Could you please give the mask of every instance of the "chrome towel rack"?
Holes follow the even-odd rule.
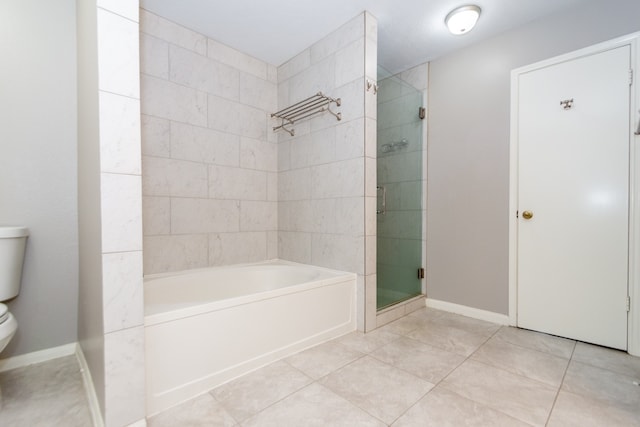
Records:
[[[326,111],[336,117],[339,122],[342,119],[341,112],[333,112],[330,107],[332,103],[341,106],[341,98],[334,99],[325,95],[321,92],[318,93],[306,99],[296,103],[271,115],[271,117],[281,119],[281,125],[272,128],[274,132],[281,129],[287,132],[294,137],[294,129],[286,126],[291,126],[296,122]]]

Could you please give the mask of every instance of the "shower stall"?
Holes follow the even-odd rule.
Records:
[[[377,306],[378,311],[423,294],[423,259],[423,120],[425,116],[423,105],[423,93],[402,79],[400,75],[391,75],[379,66],[378,70],[377,125]]]

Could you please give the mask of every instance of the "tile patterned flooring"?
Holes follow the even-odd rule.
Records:
[[[356,332],[296,354],[246,375],[148,419],[149,427],[180,426],[471,426],[640,426],[640,360],[625,353],[534,332],[502,326],[432,309],[422,309],[366,335]],[[0,420],[2,426],[43,425],[85,426],[90,424],[80,377],[70,372],[78,369],[73,358],[64,358],[42,364],[0,373],[0,384],[3,399]]]
[[[80,369],[75,356],[67,356],[46,362],[37,364],[0,373],[0,427],[38,427],[61,426],[84,427],[93,425],[86,397]]]

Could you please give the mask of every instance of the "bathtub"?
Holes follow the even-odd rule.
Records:
[[[176,273],[144,276],[145,319],[145,346],[147,415],[152,415],[209,390],[232,379],[293,353],[352,331],[356,329],[356,274],[279,260],[269,262],[192,270]]]

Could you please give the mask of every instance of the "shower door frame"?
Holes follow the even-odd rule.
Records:
[[[366,307],[367,312],[371,312],[375,313],[375,322],[367,321],[365,325],[365,332],[368,332],[391,322],[413,311],[426,306],[426,274],[421,280],[421,295],[418,295],[379,310],[377,308],[377,285],[368,291],[374,293],[367,298]],[[426,253],[427,247],[426,243],[427,229],[427,208],[426,204],[427,198],[427,162],[428,130],[428,88],[415,90],[422,93],[422,106],[426,111],[426,116],[422,122],[422,147],[421,151],[422,155],[422,166],[421,205],[422,210],[421,221],[421,252],[422,267],[426,268]],[[427,63],[425,71],[428,77],[428,65]],[[376,162],[378,157],[376,148]],[[372,318],[368,315],[368,319]]]

